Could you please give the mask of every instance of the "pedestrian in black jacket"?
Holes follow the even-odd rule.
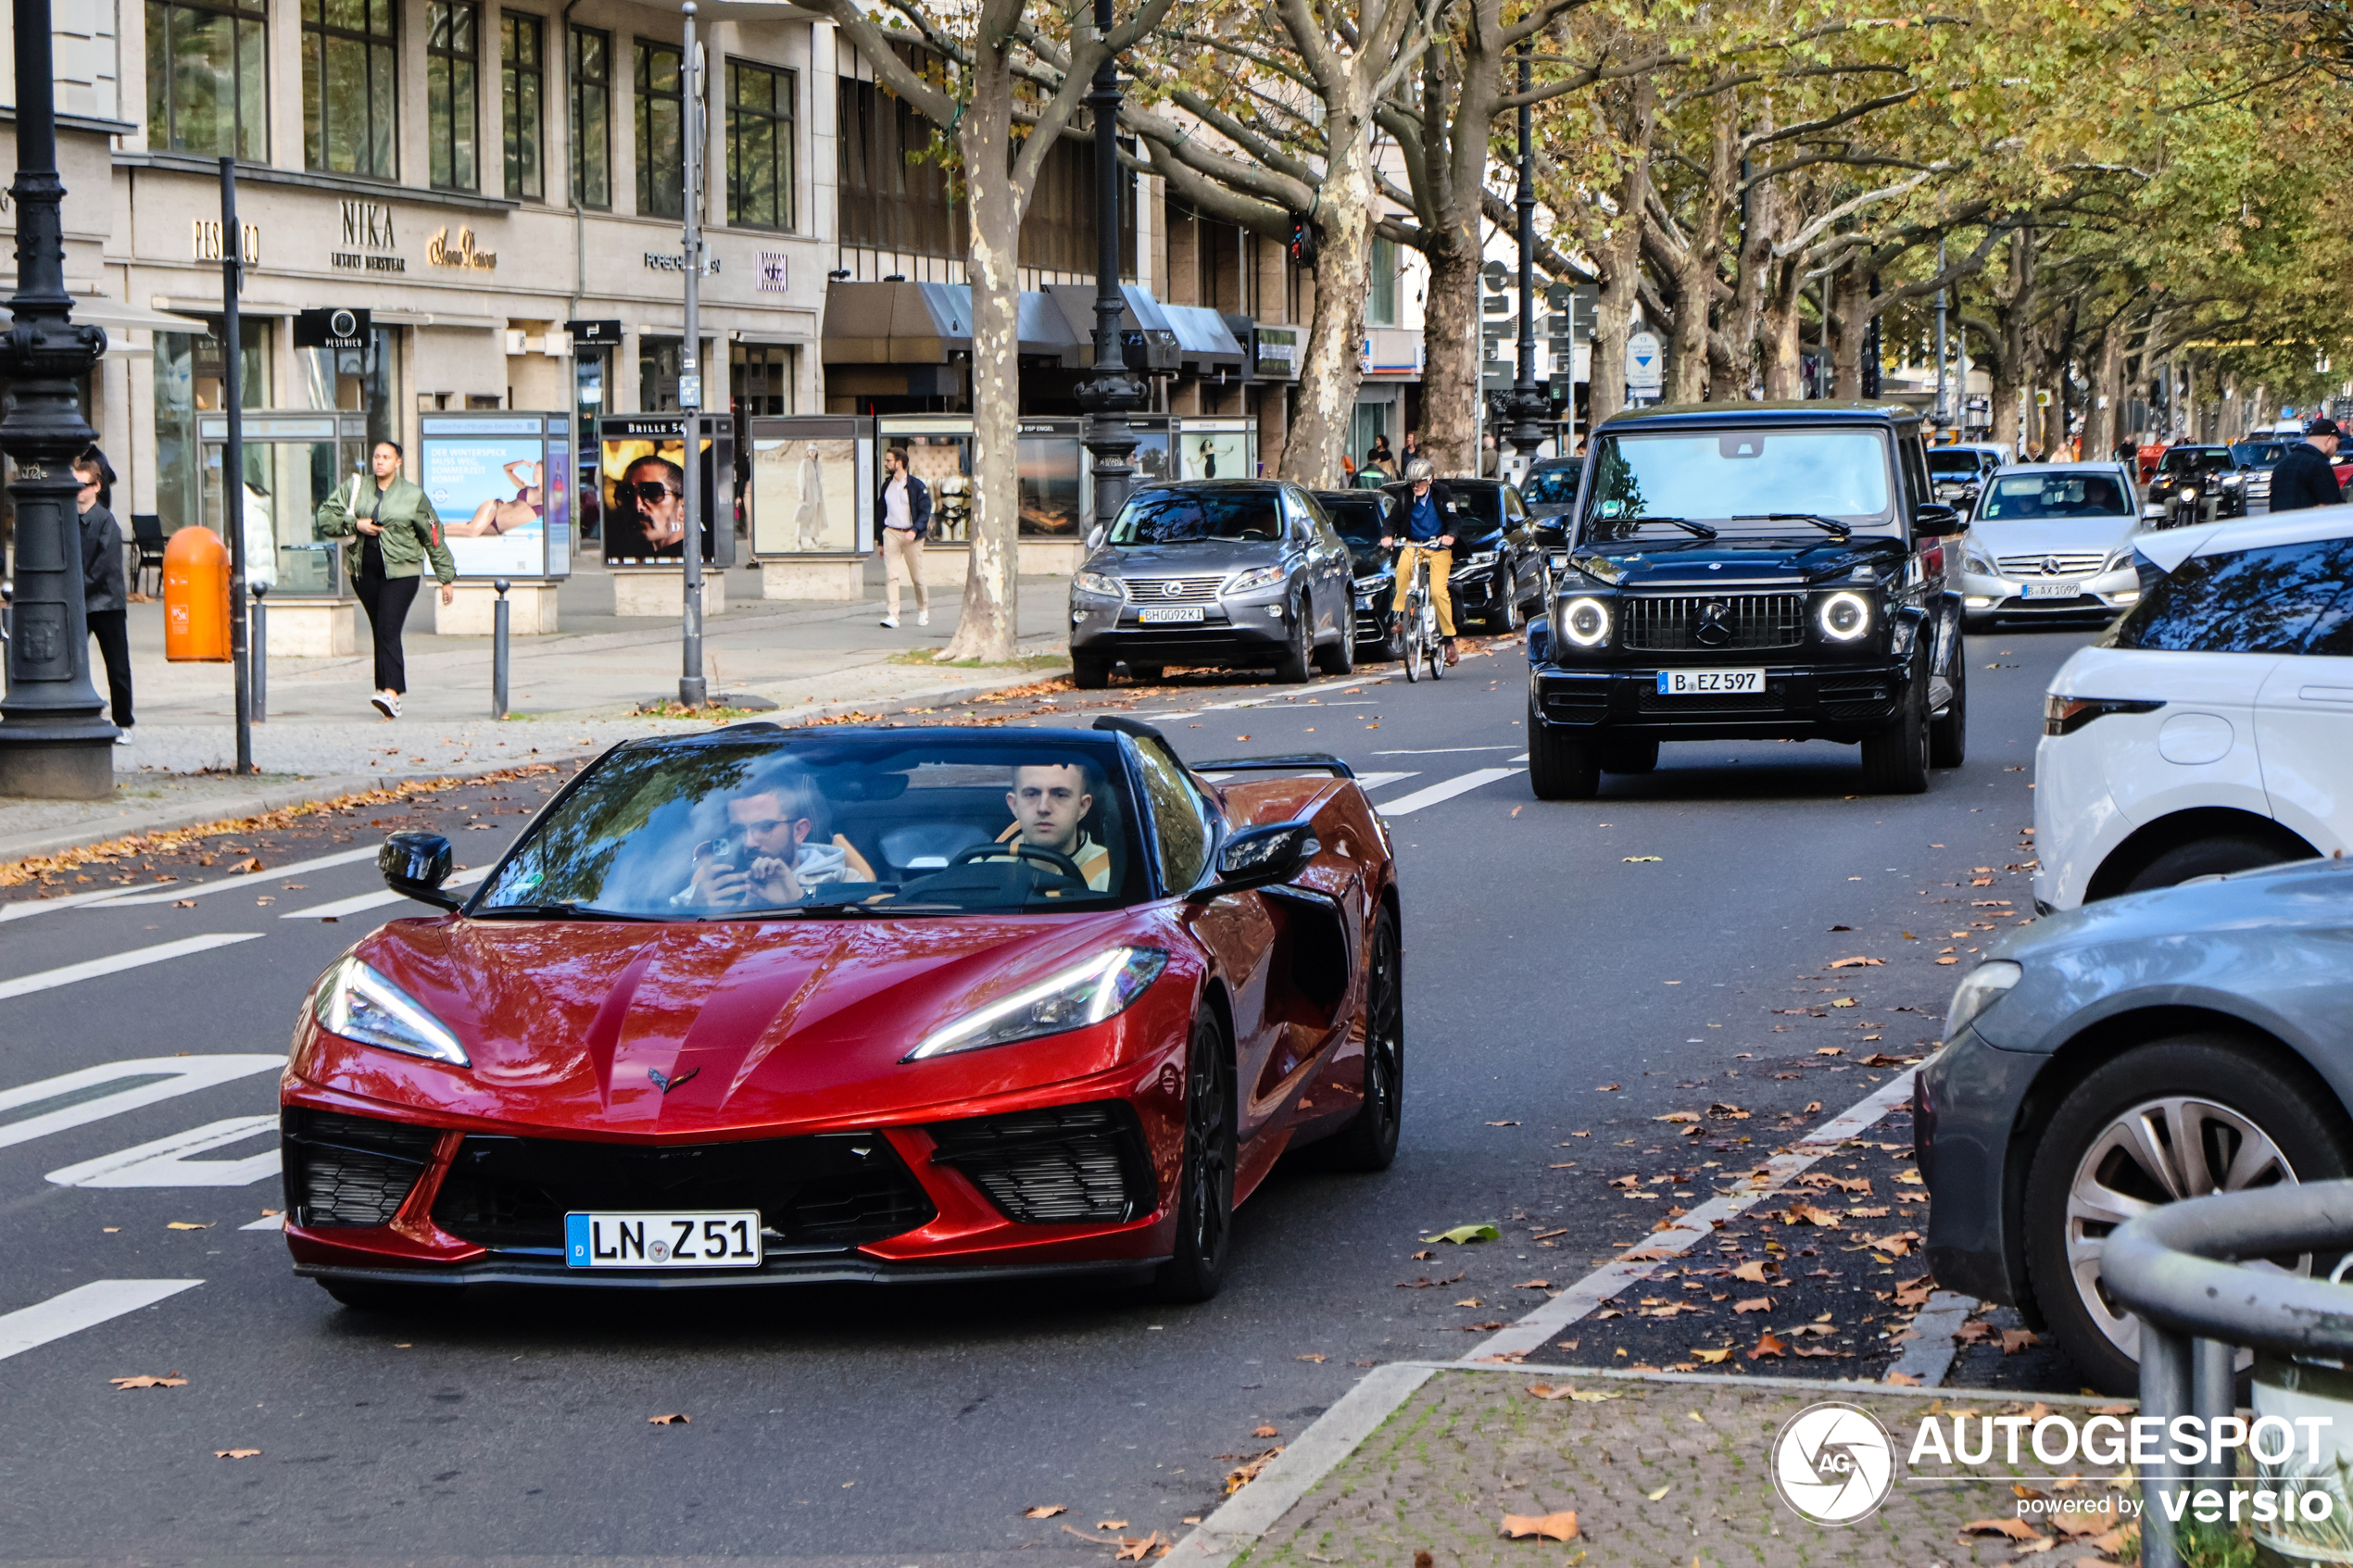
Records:
[[[128,744],[133,721],[131,664],[127,635],[127,591],[122,534],[116,519],[98,498],[107,476],[101,460],[86,454],[72,464],[81,487],[77,494],[86,620],[89,633],[96,637],[107,674],[113,719],[120,729],[117,744]]]
[[[2322,417],[2308,424],[2304,441],[2291,447],[2272,470],[2270,504],[2271,512],[2343,504],[2345,497],[2335,479],[2331,460],[2338,446],[2340,432],[2334,420]]]

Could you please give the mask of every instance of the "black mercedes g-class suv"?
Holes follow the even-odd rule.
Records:
[[[1592,433],[1548,616],[1529,624],[1529,774],[1538,797],[1591,797],[1602,773],[1652,771],[1662,740],[1820,739],[1860,744],[1866,787],[1882,793],[1923,792],[1931,768],[1959,766],[1965,752],[1965,666],[1956,553],[1964,526],[1954,508],[1933,501],[1917,412],[1901,407],[1811,401],[1656,407],[1614,416]]]

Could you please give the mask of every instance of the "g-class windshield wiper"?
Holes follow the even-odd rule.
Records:
[[[556,902],[493,905],[472,909],[470,914],[474,918],[503,917],[580,920],[587,921],[601,920],[641,922],[658,921],[661,917],[611,910],[581,904]]]
[[[1732,521],[1793,521],[1808,522],[1833,534],[1843,541],[1852,536],[1852,528],[1843,521],[1816,514],[1797,512],[1775,512],[1767,514],[1753,514],[1735,516]]]
[[[1712,539],[1718,537],[1718,530],[1711,526],[1679,517],[1659,515],[1646,515],[1628,520],[1635,526],[1650,523],[1668,524],[1681,528],[1702,538]]]

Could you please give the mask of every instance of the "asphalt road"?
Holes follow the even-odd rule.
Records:
[[[377,892],[366,851],[389,826],[437,824],[480,866],[555,782],[530,776],[163,855],[39,891],[97,894],[127,875],[157,897],[5,919],[33,889],[0,889],[0,1559],[762,1557],[849,1565],[1103,1562],[1107,1520],[1171,1538],[1217,1503],[1227,1471],[1302,1428],[1378,1361],[1457,1355],[1821,1122],[1931,1048],[1952,981],[1991,933],[2028,914],[2032,760],[2045,682],[2082,635],[2020,632],[1971,641],[1971,756],[1920,797],[1861,797],[1854,750],[1810,743],[1670,746],[1656,774],[1608,780],[1595,802],[1538,803],[1524,778],[1523,656],[1503,644],[1432,684],[1387,680],[1105,692],[979,713],[981,721],[1082,722],[1103,708],[1157,720],[1189,759],[1326,748],[1352,761],[1390,814],[1404,869],[1408,1095],[1400,1158],[1377,1178],[1282,1167],[1240,1214],[1231,1285],[1213,1304],[1179,1310],[1063,1288],[825,1288],[691,1296],[507,1291],[426,1319],[353,1313],[292,1274],[274,1230],[273,1081],[296,1007],[317,972],[396,905],[346,909],[332,924],[302,911]],[[1879,1246],[1761,1217],[1568,1331],[1553,1358],[1665,1366],[1730,1348],[1726,1367],[1866,1377],[1888,1364],[1893,1293],[1921,1272],[1900,1240],[1924,1219],[1900,1116],[1818,1169],[1852,1184],[1837,1200],[1888,1210]],[[2057,1356],[1985,1348],[1963,1364],[1971,1380],[2072,1389]],[[1462,1248],[1421,1239],[1468,1222],[1497,1223],[1503,1240]],[[54,972],[162,948],[153,961],[75,979]],[[1816,1354],[1748,1356],[1765,1330]],[[185,1386],[118,1389],[109,1379],[165,1374]],[[1758,1257],[1770,1263],[1762,1289],[1730,1272]]]

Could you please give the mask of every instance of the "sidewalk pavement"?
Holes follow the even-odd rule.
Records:
[[[1915,1567],[2020,1562],[2070,1565],[2119,1561],[2131,1544],[2107,1534],[2137,1507],[2138,1491],[2082,1462],[2057,1468],[2082,1472],[2078,1485],[2054,1489],[2048,1465],[2006,1463],[1998,1445],[1990,1462],[1931,1477],[1910,1475],[1904,1461],[1919,1417],[2023,1413],[2029,1406],[1999,1396],[1770,1377],[1623,1373],[1586,1368],[1402,1363],[1378,1368],[1171,1553],[1171,1562],[1293,1568],[1329,1563],[1360,1568],[1557,1568],[1564,1563],[1612,1568],[1751,1568],[1825,1564]],[[1771,1474],[1773,1439],[1792,1415],[1828,1399],[1869,1410],[1894,1440],[1895,1478],[1879,1512],[1847,1527],[1817,1527],[1779,1500]],[[1504,1515],[1532,1519],[1574,1511],[1576,1535],[1566,1542],[1504,1537]],[[2025,1483],[2107,1513],[2060,1514],[2023,1508]],[[2044,1395],[2048,1412],[2083,1418],[2095,1399]],[[2021,1521],[2024,1534],[1965,1529],[1980,1521]]]
[[[510,719],[490,719],[491,638],[434,636],[431,591],[417,596],[405,641],[409,688],[402,719],[387,722],[370,707],[371,657],[269,659],[266,720],[251,732],[258,778],[228,776],[234,757],[233,678],[230,665],[166,663],[160,602],[130,607],[136,723],[131,743],[115,750],[115,798],[90,802],[0,798],[0,863],[143,832],[253,813],[414,777],[459,774],[591,755],[624,738],[704,728],[711,721],[634,716],[636,707],[675,698],[681,666],[677,621],[612,616],[611,581],[592,558],[560,589],[560,633],[510,640]],[[728,609],[705,622],[705,673],[713,696],[739,696],[781,721],[939,706],[1066,674],[1065,584],[1057,577],[1021,582],[1021,665],[960,669],[897,659],[944,647],[958,623],[962,588],[933,590],[930,625],[917,627],[910,596],[896,630],[878,625],[883,608],[877,563],[863,601],[763,601],[756,569],[727,571]]]

